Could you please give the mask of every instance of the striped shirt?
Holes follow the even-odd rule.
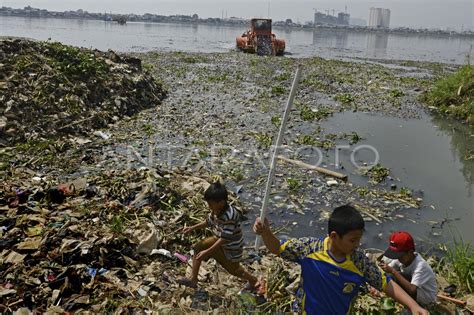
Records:
[[[217,216],[211,212],[207,218],[207,222],[214,236],[221,238],[226,242],[222,245],[226,258],[233,262],[238,262],[242,259],[243,249],[243,236],[240,224],[240,213],[230,205]]]

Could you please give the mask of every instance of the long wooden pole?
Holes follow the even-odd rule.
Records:
[[[437,296],[440,299],[446,300],[447,301],[452,302],[456,304],[463,305],[463,306],[466,305],[467,302],[447,296],[444,295],[439,293]]]
[[[281,160],[295,165],[305,169],[314,170],[320,173],[333,177],[346,181],[347,179],[347,175],[329,170],[324,168],[319,167],[296,160],[290,159],[284,156],[278,154],[277,158]]]
[[[296,71],[289,96],[287,102],[286,107],[280,127],[276,143],[273,152],[268,176],[266,185],[265,194],[261,210],[260,219],[264,222],[267,210],[274,174],[276,162],[277,160],[278,150],[281,145],[289,116],[293,103],[299,81],[301,74],[301,70],[299,66]],[[258,251],[261,243],[261,238],[257,235],[255,243],[255,250]]]

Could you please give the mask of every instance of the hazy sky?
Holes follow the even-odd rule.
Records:
[[[75,10],[80,8],[93,12],[134,13],[151,13],[167,15],[174,14],[191,14],[196,13],[201,17],[220,17],[227,12],[227,16],[234,16],[247,18],[254,17],[266,17],[270,5],[270,15],[273,19],[280,20],[290,18],[296,21],[304,22],[312,20],[313,9],[343,11],[347,5],[347,11],[353,17],[368,20],[368,8],[373,7],[391,8],[391,26],[432,27],[461,29],[461,27],[474,29],[474,0],[345,0],[317,0],[313,1],[301,0],[243,0],[239,1],[231,0],[97,0],[0,0],[0,6],[6,6],[18,8],[28,5],[51,10]]]

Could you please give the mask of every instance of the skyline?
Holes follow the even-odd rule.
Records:
[[[391,10],[391,27],[405,26],[415,28],[434,28],[464,30],[470,29],[474,31],[474,7],[472,1],[460,0],[449,1],[437,0],[432,1],[424,0],[382,0],[378,1],[368,0],[359,0],[343,1],[339,0],[327,1],[309,1],[305,0],[285,1],[278,0],[268,1],[260,0],[248,1],[222,0],[218,1],[212,0],[191,1],[187,0],[154,0],[139,0],[135,1],[125,0],[103,0],[99,2],[90,0],[66,0],[60,2],[56,0],[0,0],[0,6],[16,8],[22,8],[29,5],[33,7],[55,11],[62,11],[82,9],[91,12],[134,13],[138,14],[151,13],[163,15],[183,14],[190,15],[195,13],[204,18],[213,17],[232,16],[245,18],[258,17],[268,17],[268,12],[273,20],[283,20],[288,18],[301,23],[313,20],[314,8],[324,12],[328,10],[342,13],[347,5],[347,12],[351,14],[351,18],[359,18],[368,21],[369,7],[383,7]]]

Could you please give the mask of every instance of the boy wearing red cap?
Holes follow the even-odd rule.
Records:
[[[408,232],[400,231],[393,233],[390,238],[389,248],[385,251],[384,256],[393,260],[389,263],[381,266],[382,269],[392,275],[396,282],[411,296],[421,305],[425,307],[429,306],[436,302],[437,288],[436,277],[432,269],[426,261],[419,254],[415,252],[415,246],[413,238]]]

